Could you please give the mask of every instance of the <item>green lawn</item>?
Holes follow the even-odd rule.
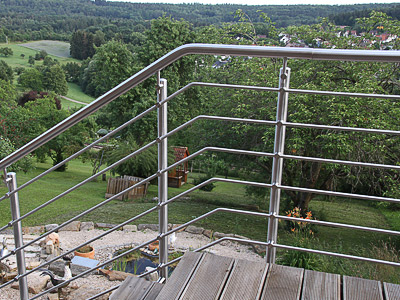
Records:
[[[53,59],[57,59],[62,64],[70,62],[79,62],[81,61],[68,57],[63,57],[62,55],[66,56],[65,53],[66,45],[70,45],[67,43],[60,42],[54,43],[57,41],[40,41],[24,44],[25,45],[30,45],[37,48],[38,50],[31,49],[23,46],[20,44],[0,44],[0,48],[5,47],[10,47],[13,51],[13,55],[8,57],[0,56],[0,59],[4,61],[13,68],[20,67],[29,68],[33,67],[28,62],[29,56],[34,56],[40,49],[46,50]],[[95,98],[92,97],[83,93],[80,87],[76,84],[72,83],[68,83],[68,93],[66,96],[72,99],[87,103],[92,102]],[[62,99],[61,101],[63,108],[83,107],[83,105]],[[35,61],[35,66],[44,63],[41,61]],[[18,77],[19,76],[15,76],[14,82],[16,86]],[[20,57],[23,53],[24,57]],[[55,56],[60,55],[62,56]]]
[[[32,66],[28,62],[29,56],[36,56],[34,55],[40,51],[38,50],[30,49],[14,43],[8,44],[0,44],[0,48],[7,47],[11,48],[13,51],[13,55],[8,57],[0,56],[0,59],[3,60],[13,68],[18,67],[22,67],[27,68]],[[79,62],[81,61],[71,58],[61,57],[53,55],[49,53],[49,56],[53,58],[58,60],[62,64],[69,62]],[[41,65],[43,61],[35,61],[35,65]],[[22,59],[21,54],[25,55]]]
[[[268,207],[266,201],[246,196],[245,186],[219,182],[213,192],[197,191],[169,205],[169,223],[181,224],[218,207],[226,207],[249,210]],[[398,254],[387,248],[388,242],[400,249],[400,239],[356,230],[331,228],[323,226],[314,226],[315,237],[310,240],[309,246],[315,249],[398,261]],[[310,207],[316,217],[320,220],[366,226],[399,230],[398,223],[399,212],[392,212],[375,208],[367,202],[348,199],[339,199],[327,200],[323,198],[312,199]],[[60,223],[103,201],[107,183],[100,180],[89,183],[24,220],[22,226],[31,226],[41,224]],[[70,162],[66,173],[54,172],[20,192],[21,215],[29,211],[91,175],[91,165],[77,160]],[[215,231],[240,234],[256,240],[267,241],[267,220],[263,218],[223,213],[219,213],[194,224]],[[150,185],[148,194],[145,198],[133,201],[124,201],[114,200],[80,219],[84,221],[104,222],[114,224],[120,223],[153,207],[156,203],[151,199],[157,196],[157,185]],[[389,267],[378,267],[374,265],[317,255],[318,270],[329,272],[359,276],[395,282],[399,281],[396,269]],[[279,231],[278,244],[296,245],[299,241],[294,234],[286,230],[282,220]],[[18,183],[22,183],[51,166],[47,163],[39,163],[35,170],[26,174],[18,174]],[[10,218],[9,201],[0,201],[0,226],[6,225]],[[189,183],[178,189],[168,188],[170,198],[192,187],[191,181],[200,174],[190,174]],[[138,220],[133,224],[148,223],[157,223],[158,213],[154,212]],[[283,257],[287,251],[280,250],[277,257]],[[0,192],[5,193],[6,189],[2,187]]]
[[[74,83],[68,83],[68,93],[66,96],[70,98],[81,102],[90,103],[96,99],[82,92],[80,86]],[[83,105],[77,104],[78,105],[82,106]]]

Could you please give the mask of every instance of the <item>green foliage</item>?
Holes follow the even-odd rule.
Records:
[[[15,101],[17,94],[17,93],[13,84],[8,81],[7,81],[0,79],[0,111],[3,106],[8,107],[15,105],[16,105],[16,101]]]
[[[66,95],[68,92],[68,87],[64,72],[60,65],[53,62],[54,63],[48,62],[48,65],[43,65],[39,67],[26,69],[20,76],[17,82],[23,87],[30,90],[41,91],[51,91],[57,94]]]
[[[68,93],[68,88],[67,83],[64,72],[60,65],[56,64],[49,67],[45,67],[43,70],[43,86],[45,90],[55,92],[56,94],[65,95]]]
[[[32,156],[28,155],[21,159],[17,162],[8,167],[7,166],[7,171],[10,172],[15,172],[22,171],[26,173],[34,168],[34,160]],[[9,139],[4,137],[0,136],[0,159],[4,158],[15,151],[16,149],[15,147]]]
[[[14,73],[12,67],[7,64],[4,60],[0,60],[0,79],[6,81],[12,82],[14,77]]]
[[[64,70],[67,82],[79,83],[81,71],[81,67],[80,64],[73,62],[69,62],[67,64],[63,65],[62,66],[63,70]]]
[[[55,1],[51,0],[38,0],[26,1],[9,0],[0,2],[0,42],[6,42],[8,36],[9,41],[38,40],[69,40],[73,31],[82,30],[96,35],[94,41],[97,47],[96,32],[100,30],[104,33],[104,38],[107,42],[113,38],[119,38],[126,42],[132,42],[132,32],[143,32],[142,27],[148,27],[148,20],[156,19],[165,14],[177,19],[184,19],[199,27],[234,21],[234,14],[239,9],[243,9],[243,5],[222,4],[218,5],[206,5],[194,3],[188,4],[134,3],[108,1],[70,0]],[[277,27],[285,27],[291,25],[312,24],[317,22],[318,17],[327,17],[334,14],[376,9],[385,10],[399,16],[399,7],[394,4],[362,4],[358,5],[245,5],[246,12],[256,24],[263,21],[258,11],[266,11],[273,21],[277,23]]]
[[[41,91],[44,89],[43,82],[43,73],[41,72],[36,68],[27,68],[29,69],[25,69],[18,79],[18,83],[24,88],[36,91]]]
[[[157,147],[152,147],[137,155],[116,167],[112,171],[114,174],[134,176],[146,178],[153,174],[157,172],[158,168]],[[132,137],[127,137],[125,140],[120,142],[113,147],[107,148],[104,154],[106,164],[110,165],[119,160],[139,149],[139,147],[135,141]]]
[[[0,48],[0,55],[2,55],[6,57],[8,56],[12,56],[13,55],[13,51],[12,49],[8,47],[3,47],[5,48]]]
[[[132,71],[133,55],[123,43],[116,41],[110,41],[97,49],[96,53],[85,70],[83,76],[83,83],[82,87],[85,93],[98,97],[112,88],[132,75]]]

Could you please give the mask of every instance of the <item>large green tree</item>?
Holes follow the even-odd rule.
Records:
[[[12,67],[7,64],[4,60],[0,60],[0,79],[7,81],[12,82],[14,78],[14,73]]]
[[[292,122],[387,129],[400,129],[396,121],[400,116],[400,105],[395,101],[366,98],[289,94],[288,120]],[[396,163],[399,157],[394,139],[379,135],[339,132],[331,130],[303,129],[287,128],[286,135],[285,153],[304,156],[381,163]],[[317,62],[306,60],[289,60],[288,65],[291,69],[290,87],[302,89],[373,93],[384,93],[391,92],[387,84],[397,77],[397,65],[389,64],[342,62]],[[366,192],[382,196],[389,187],[383,183],[386,176],[391,176],[391,172],[374,169],[359,168],[294,160],[285,160],[284,167],[283,184],[315,189],[341,190],[351,192]],[[245,124],[226,124],[220,127],[210,121],[193,126],[191,133],[196,139],[195,149],[212,144],[220,146],[267,152],[273,152],[274,128]],[[208,107],[209,113],[244,118],[275,120],[277,93],[264,93],[242,90],[214,90],[202,92],[211,102]],[[249,59],[231,57],[224,66],[217,68],[203,68],[203,75],[207,80],[235,84],[266,86],[277,86],[282,60],[253,58]],[[352,48],[365,47],[362,37],[337,37],[337,27],[324,21],[318,25],[287,28],[294,40],[306,41],[312,45],[313,41],[320,41],[320,47]],[[272,165],[272,159],[246,156],[233,162],[246,173],[246,177],[269,182]],[[293,205],[306,210],[315,193],[283,192]],[[226,32],[226,36],[231,36],[235,43],[254,43],[258,40],[251,36],[251,23],[244,27],[245,34],[239,34],[232,28]]]

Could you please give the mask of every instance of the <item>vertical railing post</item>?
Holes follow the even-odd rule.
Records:
[[[266,259],[268,263],[275,263],[276,253],[276,249],[272,245],[277,242],[278,220],[274,216],[279,213],[281,191],[278,187],[281,183],[282,177],[283,159],[281,155],[284,151],[286,126],[281,123],[287,120],[288,93],[283,89],[289,88],[290,76],[290,68],[287,67],[287,59],[284,58],[283,66],[280,71],[279,86],[280,90],[278,95],[276,119],[277,123],[275,127],[274,154],[273,161],[271,182],[272,186],[270,194],[270,204],[269,213],[273,215],[268,220],[268,235],[267,237],[269,244],[267,251]]]
[[[12,218],[13,221],[19,218],[20,216],[19,202],[18,193],[15,193],[10,196],[10,202]],[[20,221],[13,224],[13,231],[14,235],[15,247],[16,248],[23,246],[23,239],[21,221]],[[17,266],[18,272],[18,277],[26,273],[26,268],[24,250],[17,250],[16,255]],[[27,300],[29,296],[28,291],[27,277],[26,276],[19,278],[19,282],[20,300]],[[16,173],[12,172],[8,172],[6,180],[9,192],[11,192],[17,189]]]
[[[158,184],[158,192],[159,204],[166,202],[168,199],[168,173],[166,172],[160,173],[160,171],[168,167],[168,147],[167,138],[160,140],[160,137],[167,134],[167,102],[158,107],[158,167],[159,171]],[[159,208],[159,233],[163,234],[168,231],[168,209],[166,205]],[[168,237],[162,237],[159,242],[159,263],[164,264],[168,262]],[[158,75],[158,90],[157,101],[159,103],[167,97],[167,79],[160,79]],[[163,267],[160,272],[160,276],[167,279],[168,275],[168,267]]]

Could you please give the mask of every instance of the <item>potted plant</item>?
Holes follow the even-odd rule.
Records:
[[[93,247],[89,245],[86,245],[74,251],[74,254],[77,256],[85,257],[87,258],[94,259],[94,256],[95,252]]]

